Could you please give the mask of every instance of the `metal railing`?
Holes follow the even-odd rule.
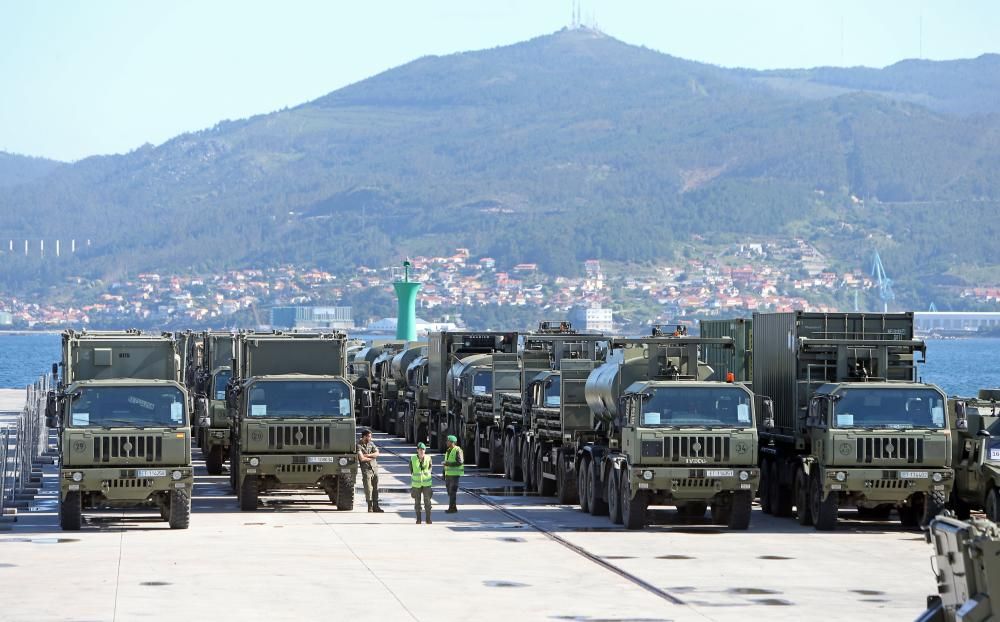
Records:
[[[47,395],[52,386],[52,379],[50,375],[42,375],[36,382],[26,387],[26,395],[25,406],[14,422],[5,426],[0,434],[2,441],[0,452],[0,515],[4,515],[8,509],[14,507],[20,496],[31,493],[39,482],[36,467],[40,466],[43,456],[50,451],[49,433],[45,421],[45,414]]]

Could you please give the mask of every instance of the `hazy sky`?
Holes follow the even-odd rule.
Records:
[[[126,0],[0,0],[0,150],[70,160],[96,154],[126,152],[146,142],[158,144],[177,134],[303,102],[425,54],[443,54],[508,44],[551,32],[569,24],[572,0],[399,0],[291,0],[267,2],[250,0],[152,1]],[[966,58],[1000,50],[1000,1],[886,0],[727,0],[581,0],[583,17],[618,39],[681,57],[728,66],[762,68],[849,65],[882,66],[921,55],[928,59]]]

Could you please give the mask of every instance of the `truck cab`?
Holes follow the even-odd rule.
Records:
[[[983,510],[988,519],[994,522],[1000,521],[1000,411],[997,401],[1000,396],[1000,389],[982,389],[976,398],[957,398],[949,400],[949,415],[957,423],[952,454],[955,473],[955,483],[950,502],[951,508],[961,520],[969,519],[971,510]]]

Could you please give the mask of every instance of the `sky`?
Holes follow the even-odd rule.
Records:
[[[573,0],[365,0],[292,0],[267,2],[255,0],[148,1],[130,0],[0,0],[0,151],[72,161],[92,155],[128,152],[146,143],[159,144],[179,134],[309,101],[336,89],[425,55],[439,55],[505,45],[553,32],[570,24]],[[969,58],[1000,50],[1000,3],[995,0],[828,0],[580,0],[582,20],[623,41],[691,60],[757,69],[826,66],[885,66],[906,58],[946,59]]]

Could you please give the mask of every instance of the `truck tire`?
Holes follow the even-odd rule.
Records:
[[[504,472],[504,450],[503,443],[496,428],[491,427],[488,433],[488,439],[490,450],[488,465],[491,473],[499,474]]]
[[[473,454],[476,458],[476,466],[483,468],[489,467],[490,454],[484,451],[484,446],[481,438],[482,428],[478,423],[475,428],[475,436],[473,446]]]
[[[402,418],[404,430],[404,435],[405,441],[409,444],[415,443],[416,431],[414,426],[414,422],[408,412]]]
[[[551,479],[545,477],[545,469],[544,455],[540,447],[537,452],[536,471],[536,490],[540,496],[554,496],[556,492],[556,483]]]
[[[238,494],[240,457],[235,445],[230,450],[230,474],[229,481],[231,492]]]
[[[608,499],[609,517],[613,524],[623,524],[621,485],[621,473],[619,468],[611,468],[607,481],[606,498]]]
[[[577,474],[577,486],[579,493],[579,503],[581,511],[586,513],[590,513],[589,498],[588,493],[589,487],[590,459],[585,457],[581,462]]]
[[[795,510],[798,523],[803,526],[808,526],[812,525],[813,521],[811,510],[809,481],[809,477],[803,468],[797,470],[794,490],[795,496]]]
[[[352,511],[355,503],[355,478],[345,474],[341,474],[337,479],[336,488],[337,496],[336,507],[337,511]]]
[[[992,487],[987,494],[984,503],[984,511],[988,520],[995,522],[1000,521],[1000,495],[995,487]]]
[[[621,485],[619,489],[621,511],[622,513],[622,523],[627,530],[637,530],[644,529],[648,520],[648,515],[649,495],[647,490],[640,490],[632,497],[629,478],[625,477],[620,477]]]
[[[504,447],[503,456],[503,472],[504,478],[513,481],[513,466],[512,455],[510,451],[511,440],[509,435],[504,435],[502,443]]]
[[[770,494],[770,474],[771,460],[767,459],[761,459],[760,470],[761,478],[758,487],[760,502],[762,509],[765,514],[773,514],[772,507],[772,500]]]
[[[835,529],[838,519],[838,498],[837,493],[831,492],[823,499],[822,483],[818,474],[814,474],[810,481],[810,497],[811,505],[810,512],[812,516],[815,529],[819,531],[831,531]]]
[[[924,529],[928,528],[932,520],[945,510],[946,504],[946,498],[943,492],[939,491],[931,491],[925,494],[922,516],[920,522],[920,526]]]
[[[560,451],[556,468],[557,476],[557,497],[560,504],[568,505],[577,503],[579,498],[577,482],[577,478],[574,473],[567,469],[568,464],[564,456]]]
[[[170,495],[168,517],[167,521],[170,529],[188,529],[190,524],[191,504],[191,497],[183,491],[177,490],[173,490]]]
[[[954,512],[957,519],[960,520],[968,520],[971,515],[971,506],[959,497],[956,490],[953,488],[949,501],[949,508]]]
[[[733,496],[729,495],[725,501],[712,502],[710,506],[710,515],[712,523],[718,525],[727,525],[732,512],[732,506]],[[714,499],[720,499],[723,495],[719,495]]]
[[[81,529],[82,525],[82,494],[78,491],[70,491],[60,500],[59,509],[60,528],[65,531],[76,531]]]
[[[607,500],[601,498],[600,491],[601,485],[600,470],[600,462],[591,460],[587,478],[587,490],[589,511],[591,515],[598,516],[607,515],[609,510]]]
[[[254,475],[247,475],[240,486],[239,505],[241,511],[257,511],[259,495],[259,479]]]
[[[732,503],[727,522],[727,528],[734,530],[745,530],[749,528],[752,514],[752,494],[748,491],[737,491],[732,496]]]
[[[529,452],[529,446],[526,440],[519,443],[519,450],[522,478],[526,488],[531,489],[533,485],[532,468],[532,463]]]
[[[524,474],[520,457],[519,448],[516,437],[516,436],[511,433],[508,452],[511,454],[510,462],[512,471],[512,480],[518,482],[524,480]]]
[[[206,469],[209,475],[217,476],[223,474],[224,448],[220,445],[216,445],[209,450],[205,459]]]

